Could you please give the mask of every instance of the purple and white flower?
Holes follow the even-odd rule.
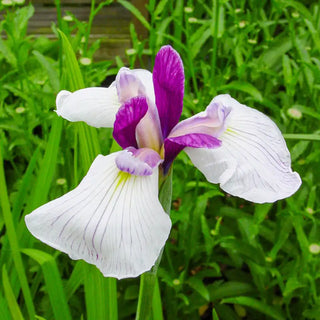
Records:
[[[206,110],[178,123],[182,112],[184,89],[184,73],[182,61],[177,52],[169,46],[163,46],[156,57],[153,73],[145,70],[121,68],[114,83],[108,88],[86,88],[75,92],[61,91],[57,97],[57,114],[70,121],[84,121],[93,127],[113,127],[113,137],[124,150],[106,156],[98,155],[78,187],[61,197],[42,206],[26,216],[27,227],[35,237],[53,247],[66,253],[73,259],[82,259],[97,266],[104,275],[119,278],[134,277],[151,269],[158,257],[169,235],[171,224],[169,216],[163,209],[158,198],[159,171],[166,176],[178,152],[185,150],[193,163],[205,176],[209,182],[219,183],[221,188],[231,194],[258,203],[271,202],[288,197],[298,190],[301,183],[299,175],[291,170],[290,155],[280,131],[272,120],[260,112],[241,104],[228,95],[219,95],[212,100]]]

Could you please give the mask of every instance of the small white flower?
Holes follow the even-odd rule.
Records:
[[[2,5],[6,6],[10,6],[14,5],[14,2],[11,0],[2,0],[1,4],[2,2]]]
[[[248,43],[251,44],[256,44],[257,42],[257,40],[255,39],[248,39]]]
[[[91,64],[92,64],[92,59],[91,59],[87,57],[81,57],[79,60],[80,64],[85,65],[83,66],[87,66]]]
[[[293,18],[299,18],[300,16],[299,12],[295,11],[293,12],[291,13],[293,14],[291,14]]]
[[[66,179],[64,178],[59,178],[56,180],[56,184],[59,185],[65,185],[66,183]]]
[[[193,8],[191,7],[185,7],[184,9],[185,13],[192,13],[193,12]]]
[[[311,244],[309,246],[309,252],[315,255],[316,255],[320,253],[320,245],[319,245],[315,243]]]
[[[194,17],[190,17],[189,19],[188,17],[188,22],[191,23],[197,23],[198,21],[198,19]]]
[[[245,20],[241,20],[243,21],[240,21],[238,25],[240,29],[244,28],[246,26],[247,22]]]
[[[289,108],[287,111],[288,116],[289,116],[294,119],[297,120],[301,119],[302,117],[302,112],[299,110],[293,107],[294,108]]]
[[[307,213],[313,215],[314,213],[314,212],[313,208],[309,207],[308,206],[305,210]]]
[[[65,15],[65,17],[64,15],[62,19],[65,21],[69,22],[73,21],[73,17],[70,15]]]
[[[126,54],[129,56],[134,55],[137,53],[136,49],[132,48],[126,50]]]
[[[19,114],[24,113],[25,112],[25,108],[21,106],[22,107],[17,107],[15,110],[16,113]]]

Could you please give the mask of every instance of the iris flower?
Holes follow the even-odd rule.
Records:
[[[41,206],[25,217],[27,227],[36,238],[57,249],[66,253],[73,259],[82,259],[97,266],[105,276],[120,278],[135,277],[148,270],[154,265],[170,233],[171,221],[158,199],[159,172],[164,178],[168,173],[173,161],[180,151],[184,150],[192,162],[211,183],[219,183],[221,188],[228,193],[256,203],[272,202],[292,195],[299,187],[301,183],[299,175],[291,170],[290,155],[280,131],[272,120],[260,112],[241,104],[228,95],[219,95],[213,99],[205,110],[179,123],[182,111],[184,90],[184,72],[182,60],[177,52],[170,46],[163,46],[156,56],[153,73],[146,70],[121,68],[111,86],[107,88],[86,88],[74,92],[62,91],[57,95],[57,114],[70,121],[84,121],[93,127],[113,127],[113,137],[124,150],[106,156],[98,155],[78,187],[59,198]]]

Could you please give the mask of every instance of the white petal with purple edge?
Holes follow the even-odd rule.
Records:
[[[86,88],[78,90],[72,93],[65,90],[59,92],[56,99],[57,111],[56,109],[57,114],[65,119],[73,122],[82,121],[86,122],[89,125],[95,127],[112,127],[115,120],[115,116],[120,106],[116,88],[113,83],[109,88],[97,87]]]
[[[114,161],[119,152],[106,156],[99,156],[95,159],[88,172],[78,187],[63,196],[40,207],[25,217],[26,224],[31,233],[38,239],[59,250],[65,252],[73,259],[82,259],[97,266],[105,276],[120,278],[135,277],[151,269],[158,257],[168,237],[171,226],[170,218],[164,211],[158,199],[158,168],[154,168],[154,173],[149,176],[135,176],[119,171]]]
[[[218,138],[222,141],[222,147],[214,149],[207,149],[203,148],[199,149],[187,148],[185,150],[193,163],[205,176],[209,182],[216,183],[220,183],[221,188],[232,195],[240,197],[250,201],[258,203],[273,202],[290,196],[297,191],[301,184],[301,180],[299,174],[292,171],[290,155],[283,137],[280,131],[273,121],[262,113],[239,103],[228,95],[219,95],[211,101],[220,104],[227,108],[232,108],[225,121],[226,129]]]
[[[155,98],[152,74],[150,71],[143,69],[134,69],[130,70],[129,68],[124,67],[119,70],[116,79],[116,84],[120,103],[123,103],[132,98],[139,96],[144,96],[150,100],[151,102],[155,103]]]

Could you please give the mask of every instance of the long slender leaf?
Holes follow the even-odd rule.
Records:
[[[35,315],[35,310],[32,299],[27,279],[20,252],[17,234],[12,217],[10,208],[10,204],[8,196],[3,164],[2,151],[2,146],[0,143],[0,186],[1,184],[0,193],[0,202],[3,216],[6,228],[13,259],[16,271],[17,271],[20,283],[25,301],[30,319],[34,319]]]
[[[12,317],[15,320],[23,320],[24,318],[18,305],[16,301],[16,298],[12,290],[7,272],[5,265],[3,265],[2,272],[2,278],[5,295]]]
[[[239,297],[223,299],[221,303],[229,303],[238,304],[252,308],[266,315],[271,317],[272,319],[281,320],[285,320],[285,317],[275,308],[263,302],[250,297],[240,296]]]
[[[71,320],[71,314],[68,306],[67,301],[63,287],[62,280],[60,276],[59,271],[55,259],[49,254],[39,250],[35,249],[22,249],[22,252],[30,257],[39,263],[42,269],[46,285],[47,292],[49,296],[55,319],[62,319]]]

